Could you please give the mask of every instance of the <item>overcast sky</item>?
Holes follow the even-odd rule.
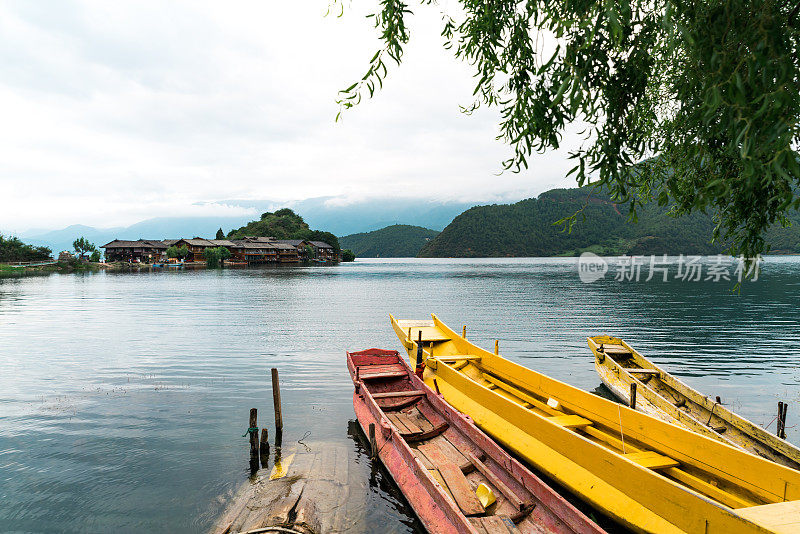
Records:
[[[412,40],[401,67],[393,70],[385,87],[373,100],[345,113],[343,121],[336,123],[336,93],[360,77],[379,44],[370,20],[364,18],[376,2],[353,0],[341,18],[326,16],[326,0],[278,1],[39,1],[21,0],[0,2],[0,230],[7,232],[80,223],[103,227],[133,223],[153,216],[240,215],[245,209],[215,202],[235,198],[287,200],[333,195],[345,200],[387,196],[419,197],[480,202],[518,200],[573,182],[563,177],[569,166],[565,153],[550,153],[530,159],[530,172],[496,176],[509,149],[497,141],[497,111],[487,111],[468,117],[460,114],[458,104],[469,104],[473,87],[470,68],[443,50],[437,9],[417,6],[411,22]]]

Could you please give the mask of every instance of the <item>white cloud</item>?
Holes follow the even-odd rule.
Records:
[[[13,229],[82,223],[103,226],[126,224],[151,216],[216,213],[218,198],[244,198],[285,200],[332,195],[351,199],[390,195],[475,201],[514,200],[571,182],[563,177],[570,165],[562,152],[533,158],[528,173],[495,175],[510,150],[497,141],[497,112],[486,109],[469,118],[459,113],[458,104],[469,104],[473,87],[472,72],[441,47],[439,14],[432,8],[418,6],[411,22],[412,40],[401,68],[393,68],[384,90],[334,123],[336,92],[360,76],[379,43],[369,20],[363,18],[374,2],[352,3],[341,18],[324,16],[328,1],[276,2],[117,1],[32,2],[21,0],[0,5],[0,186],[0,229]]]

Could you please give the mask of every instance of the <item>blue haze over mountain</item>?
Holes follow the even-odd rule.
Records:
[[[468,202],[445,202],[425,199],[421,200],[404,198],[399,199],[387,198],[366,200],[348,203],[337,197],[319,197],[286,203],[278,203],[266,201],[228,200],[219,202],[225,204],[253,208],[260,212],[273,211],[282,207],[289,207],[302,216],[312,229],[329,231],[339,236],[375,230],[396,224],[407,224],[441,231],[458,215],[469,208],[482,203]]]
[[[255,214],[232,217],[160,217],[148,219],[126,227],[99,228],[78,224],[51,231],[36,230],[23,233],[19,236],[29,244],[48,246],[56,253],[62,250],[71,250],[73,241],[80,236],[99,246],[115,239],[158,239],[188,237],[200,237],[213,238],[218,228],[222,228],[225,233],[259,217],[263,211],[274,211],[283,207],[289,207],[301,215],[312,229],[329,231],[338,236],[371,231],[395,224],[409,224],[441,231],[452,219],[476,203],[472,203],[403,199],[373,199],[347,203],[336,197],[320,197],[290,202],[277,202],[266,200],[220,200],[219,204],[253,209]]]

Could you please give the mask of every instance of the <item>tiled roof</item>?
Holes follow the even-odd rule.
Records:
[[[214,246],[213,242],[206,239],[198,238],[191,239],[184,239],[180,240],[183,241],[190,245],[195,246],[205,246],[210,247]]]
[[[276,240],[277,243],[281,243],[290,245],[294,247],[296,247],[305,241],[301,239],[288,239],[286,240]]]
[[[217,246],[230,247],[234,247],[235,243],[229,240],[219,240],[215,239],[213,240],[209,240],[213,245]]]
[[[151,248],[166,249],[168,246],[161,241],[147,240],[140,239],[136,241],[124,240],[118,240],[116,239],[100,247],[101,248],[111,249],[118,248]]]

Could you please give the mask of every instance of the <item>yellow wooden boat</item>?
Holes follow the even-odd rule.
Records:
[[[603,383],[618,397],[630,405],[631,384],[636,384],[636,410],[685,427],[697,432],[794,469],[800,469],[800,449],[727,409],[717,400],[706,397],[650,362],[621,339],[608,336],[588,337],[588,344],[595,357],[595,367]]]
[[[422,378],[454,407],[472,418],[478,426],[532,465],[616,521],[639,532],[729,534],[765,532],[800,532],[800,472],[796,471],[542,375],[474,345],[433,316],[432,320],[399,321],[390,316],[392,326],[415,364],[419,345],[425,365]]]

